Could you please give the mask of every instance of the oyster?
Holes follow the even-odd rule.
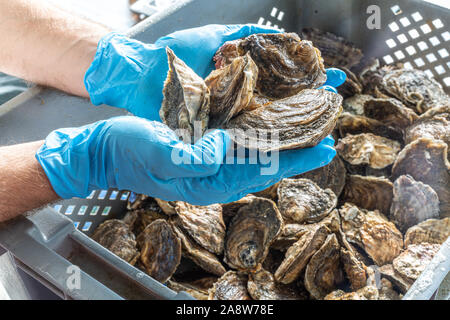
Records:
[[[420,138],[407,145],[399,154],[392,168],[392,178],[396,180],[399,176],[408,174],[416,180],[429,185],[438,195],[440,203],[440,214],[442,218],[450,215],[450,164],[447,158],[447,153],[448,149],[447,144],[441,141],[428,138]]]
[[[410,227],[430,218],[439,218],[439,200],[435,191],[429,186],[421,182],[417,182],[410,175],[403,175],[395,180],[393,192],[394,196],[391,208],[391,218],[403,233]]]
[[[157,198],[155,198],[155,202],[156,201],[158,205],[165,214],[169,216],[177,214],[176,213],[175,207],[177,202],[175,201],[167,201]]]
[[[282,251],[286,251],[289,247],[299,240],[302,236],[309,232],[313,231],[316,226],[315,224],[304,224],[292,223],[284,224],[283,228],[280,234],[274,242],[271,247],[272,248]]]
[[[336,147],[338,154],[346,161],[352,165],[366,165],[374,169],[382,169],[392,164],[395,160],[400,149],[400,144],[396,141],[395,141],[369,133],[362,133],[364,134],[352,135],[348,135],[342,139],[340,139]]]
[[[222,208],[222,213],[224,221],[226,225],[229,225],[230,220],[237,214],[239,209],[244,206],[247,205],[253,201],[255,197],[253,194],[249,194],[236,201],[224,204],[221,204]]]
[[[394,290],[393,285],[390,281],[384,278],[380,280],[379,296],[378,300],[399,300],[401,299],[398,293]]]
[[[194,284],[186,282],[177,282],[173,280],[169,280],[167,283],[167,287],[177,292],[183,291],[188,293],[189,294],[194,298],[198,300],[208,300],[209,296],[208,290],[203,290],[205,289],[200,288]]]
[[[299,240],[292,245],[287,251],[285,255],[285,258],[275,273],[275,279],[279,282],[286,284],[290,283],[297,279],[306,266],[313,254],[320,248],[321,248],[330,232],[326,226],[319,224],[314,229],[301,236]]]
[[[370,95],[362,94],[357,94],[353,96],[343,100],[343,110],[352,114],[357,115],[364,115],[364,103],[368,100],[372,99],[374,98]]]
[[[342,224],[342,229],[348,241],[357,245],[365,251],[375,263],[379,266],[392,262],[393,259],[399,255],[403,247],[403,239],[402,235],[397,229],[393,223],[388,221],[378,210],[372,211],[361,209],[349,203],[345,203],[339,210]]]
[[[367,268],[362,261],[359,260],[353,252],[354,251],[341,247],[340,253],[340,257],[346,276],[349,280],[351,289],[355,291],[364,287],[367,283],[368,277],[366,270]]]
[[[173,220],[180,226],[200,245],[212,253],[220,255],[223,252],[225,235],[225,225],[222,216],[222,206],[218,204],[215,204],[207,206],[197,206],[186,203],[187,202],[178,201],[175,208],[178,215]]]
[[[221,277],[218,280],[209,291],[209,300],[252,300],[247,290],[247,275],[243,274],[233,271],[228,271]]]
[[[393,184],[387,179],[382,177],[351,175],[347,175],[347,182],[344,188],[341,198],[343,202],[350,202],[361,208],[369,210],[379,210],[386,215],[389,215],[393,196]]]
[[[353,44],[345,39],[330,32],[326,32],[315,28],[304,28],[302,31],[302,37],[313,42],[313,45],[317,47],[321,52],[324,62],[327,67],[349,68],[359,63],[363,56],[362,51]]]
[[[248,291],[251,297],[256,300],[305,300],[306,298],[299,293],[295,286],[276,283],[273,275],[269,272],[263,269],[255,273],[250,273],[248,281],[247,286]]]
[[[436,219],[429,219],[418,224],[408,229],[405,235],[405,246],[407,247],[411,244],[417,244],[425,242],[428,243],[434,243],[441,244],[445,242],[450,235],[450,217],[448,218],[444,218],[440,220]]]
[[[250,111],[243,112],[229,121],[226,126],[232,139],[240,145],[250,149],[258,149],[265,152],[279,150],[313,147],[317,144],[333,130],[341,110],[342,97],[326,90],[306,89],[294,96],[279,100],[268,102]]]
[[[333,210],[337,203],[337,198],[331,189],[327,189],[323,190],[310,180],[306,179],[283,179],[280,183],[278,189],[278,206],[283,217],[289,221],[300,223],[309,223],[318,222],[326,216]]]
[[[133,265],[139,257],[139,253],[137,249],[135,236],[125,222],[116,219],[112,219],[106,221],[99,225],[92,235],[92,239],[119,257]]]
[[[250,203],[241,207],[231,221],[227,233],[225,247],[225,257],[224,261],[231,267],[235,269],[249,271],[258,269],[266,257],[271,244],[281,231],[283,224],[281,215],[273,201],[263,198],[254,197]]]
[[[311,258],[306,268],[305,277],[305,286],[308,291],[314,298],[319,299],[323,298],[326,294],[335,289],[337,285],[343,281],[343,276],[339,261],[340,257],[340,247],[335,234],[331,234],[327,238],[322,246]]]
[[[378,289],[374,286],[366,286],[355,292],[353,292],[347,293],[339,289],[330,293],[324,297],[324,300],[378,300],[379,296]]]
[[[223,68],[212,71],[205,81],[210,91],[210,97],[209,128],[217,128],[228,122],[236,114],[245,109],[250,102],[253,96],[253,92],[255,88],[258,72],[256,65],[248,53],[246,55],[236,58],[228,65]]]
[[[160,111],[160,116],[162,121],[173,130],[179,129],[186,130],[180,134],[185,139],[191,142],[191,137],[196,136],[201,137],[208,126],[209,112],[210,92],[203,79],[200,77],[181,60],[174,53],[168,46],[166,50],[168,57],[169,70],[164,85],[163,93],[164,97]],[[199,130],[201,132],[194,132],[194,125]]]
[[[137,241],[141,250],[140,260],[149,275],[160,282],[166,282],[173,274],[180,263],[181,257],[181,242],[175,234],[167,221],[159,218],[147,226],[142,233],[138,236]]]
[[[363,90],[362,85],[359,80],[357,76],[351,71],[348,69],[344,67],[340,67],[341,70],[345,72],[347,77],[345,81],[342,85],[337,88],[339,94],[346,98],[354,96],[356,94],[361,94]]]
[[[364,115],[370,118],[380,121],[384,124],[391,128],[399,128],[402,130],[411,125],[414,121],[418,119],[418,115],[413,111],[405,106],[399,101],[390,97],[389,99],[371,99],[366,101],[364,105]]]
[[[312,181],[317,184],[321,188],[323,189],[330,188],[338,198],[344,188],[345,182],[346,170],[344,164],[340,158],[337,154],[332,161],[327,165],[311,171],[302,174],[294,177],[296,178],[307,179]]]
[[[397,272],[394,268],[392,264],[387,264],[382,266],[378,269],[381,275],[382,279],[386,279],[390,281],[392,284],[400,293],[405,294],[409,289],[413,283],[413,281],[405,277],[401,274]]]
[[[258,67],[258,78],[256,86],[256,90],[260,94],[270,98],[284,98],[294,95],[303,89],[312,88],[317,88],[326,82],[326,74],[323,64],[323,60],[320,55],[320,51],[315,48],[310,41],[303,41],[294,33],[280,33],[278,34],[257,34],[251,35],[243,39],[227,42],[219,49],[214,57],[214,60],[218,69],[222,68],[238,57],[244,55],[248,52]]]

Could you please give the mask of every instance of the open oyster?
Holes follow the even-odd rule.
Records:
[[[334,93],[325,90],[305,89],[294,96],[274,101],[269,101],[250,111],[243,112],[229,121],[226,127],[229,132],[232,139],[240,145],[252,149],[258,149],[265,152],[279,150],[313,147],[332,132],[342,108],[342,97]]]
[[[403,175],[395,180],[393,192],[394,197],[392,202],[391,211],[391,217],[402,232],[404,232],[410,227],[430,218],[439,218],[439,201],[438,196],[432,188],[424,183],[415,181],[410,175]]]
[[[296,286],[288,285],[281,284],[276,282],[272,274],[264,269],[262,269],[257,272],[249,274],[247,286],[248,291],[251,297],[256,300],[305,300],[306,298],[297,290]]]
[[[341,247],[340,253],[340,257],[346,276],[350,282],[350,286],[352,290],[357,290],[362,288],[366,285],[368,277],[366,270],[367,268],[364,263],[357,258],[353,251],[345,248]]]
[[[164,283],[171,277],[180,263],[181,257],[181,245],[180,241],[173,231],[167,220],[159,219],[153,222],[145,228],[143,232],[139,235],[137,239],[141,252],[140,259],[148,274],[155,279]]]
[[[186,203],[187,202],[178,201],[175,208],[178,215],[173,220],[180,226],[200,245],[212,253],[220,255],[223,252],[225,235],[225,225],[222,216],[222,206],[218,204],[215,204],[207,206],[197,206]]]
[[[233,271],[229,271],[221,276],[209,291],[209,300],[252,300],[247,290],[247,275],[243,274]]]
[[[438,195],[440,203],[440,214],[442,218],[450,215],[450,164],[447,158],[447,154],[448,148],[447,144],[441,141],[428,138],[420,138],[407,145],[399,154],[392,168],[392,177],[395,179],[402,175],[408,174],[415,179],[431,186]]]
[[[295,94],[306,88],[317,88],[326,82],[326,75],[323,64],[323,60],[320,55],[320,51],[315,48],[310,41],[303,41],[294,33],[280,33],[278,34],[257,34],[251,35],[243,39],[226,42],[217,52],[214,58],[216,62],[216,68],[222,68],[238,57],[244,55],[248,52],[258,67],[258,78],[256,88],[260,94],[270,98],[284,98]]]
[[[354,175],[347,175],[347,181],[342,194],[342,201],[346,202],[350,202],[362,208],[369,210],[379,210],[386,215],[389,215],[391,205],[393,196],[393,184],[388,179],[381,177]]]
[[[366,286],[354,292],[347,293],[339,289],[330,293],[324,297],[324,300],[378,300],[379,296],[379,294],[378,289],[374,286]]]
[[[411,244],[430,243],[434,243],[441,244],[445,242],[450,235],[450,216],[449,218],[437,219],[429,219],[418,224],[408,229],[405,235],[405,246],[407,247]]]
[[[327,67],[342,67],[349,68],[359,63],[363,56],[362,51],[349,41],[330,32],[326,32],[315,28],[304,28],[302,31],[302,37],[313,42],[313,45],[317,47],[321,52],[324,62]]]
[[[91,238],[119,257],[133,265],[139,256],[139,253],[137,249],[135,236],[125,222],[115,219],[104,221],[94,232]]]
[[[362,94],[355,94],[354,96],[347,98],[343,100],[343,107],[344,111],[348,112],[355,115],[364,115],[364,103],[368,100],[372,99],[374,98],[370,95]]]
[[[339,261],[340,259],[340,247],[335,234],[331,234],[327,238],[322,246],[311,258],[306,268],[305,277],[305,286],[308,291],[314,298],[319,299],[323,298],[328,293],[335,289],[343,280],[343,275]]]
[[[225,262],[231,267],[235,269],[249,271],[258,269],[266,257],[271,244],[281,231],[283,224],[281,215],[273,201],[263,198],[254,197],[250,203],[241,207],[231,221],[227,233],[225,247]]]
[[[283,217],[289,221],[300,223],[309,223],[318,222],[326,216],[333,210],[337,203],[337,198],[331,189],[327,189],[323,190],[312,181],[307,179],[283,179],[280,183],[278,189],[278,206]]]
[[[375,99],[375,98],[366,101],[364,105],[364,113],[367,117],[381,121],[384,124],[392,128],[399,128],[402,130],[411,125],[418,117],[416,113],[410,109],[406,107],[399,101],[393,98],[385,99]]]
[[[375,263],[379,266],[392,262],[393,259],[399,255],[403,247],[403,239],[402,235],[398,230],[393,223],[388,221],[378,210],[372,211],[361,209],[347,202],[339,211],[342,220],[342,229],[348,241],[357,245],[365,251]]]
[[[210,91],[210,97],[209,128],[217,128],[228,122],[232,117],[247,107],[253,97],[253,93],[255,88],[258,75],[258,70],[254,62],[248,53],[246,55],[236,58],[228,65],[223,68],[212,71],[205,81]]]
[[[285,258],[275,273],[275,279],[279,282],[286,284],[290,283],[297,279],[306,266],[313,254],[320,248],[321,248],[330,232],[330,231],[325,225],[317,224],[316,228],[302,235],[299,240],[292,245],[287,251],[285,255]]]
[[[200,77],[181,60],[174,53],[168,46],[166,50],[168,57],[169,70],[164,85],[163,93],[164,97],[160,111],[160,116],[162,121],[173,130],[182,129],[187,131],[181,133],[181,137],[189,139],[195,135],[201,137],[208,126],[210,93],[203,79]],[[200,132],[194,132],[194,125],[199,128]]]

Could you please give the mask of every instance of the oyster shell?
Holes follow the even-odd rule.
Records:
[[[379,296],[378,289],[374,286],[366,286],[355,292],[353,292],[347,293],[339,289],[330,293],[324,297],[324,300],[378,300]]]
[[[368,276],[366,270],[367,268],[362,261],[359,260],[353,252],[354,251],[341,247],[340,254],[340,260],[343,266],[346,276],[349,280],[351,289],[355,291],[362,288],[367,284]]]
[[[250,203],[241,207],[232,219],[228,228],[225,245],[225,257],[224,261],[231,267],[235,269],[249,271],[258,269],[266,257],[271,244],[281,231],[283,224],[281,215],[273,201],[263,198],[254,197]]]
[[[290,283],[297,279],[306,266],[312,256],[324,243],[330,232],[326,226],[319,224],[317,224],[316,228],[302,235],[299,240],[292,245],[287,251],[285,255],[285,258],[275,273],[275,279],[279,282],[286,284]]]
[[[244,206],[247,205],[252,202],[255,197],[253,194],[249,194],[236,201],[224,204],[221,204],[222,208],[222,213],[225,224],[228,226],[231,219],[237,214],[239,209]]]
[[[99,225],[92,235],[92,239],[122,259],[133,265],[139,256],[139,253],[137,249],[135,236],[125,222],[116,219],[112,219],[106,221]]]
[[[314,146],[332,132],[342,108],[342,97],[326,90],[305,89],[296,95],[284,99],[268,102],[250,111],[243,112],[229,121],[226,127],[230,134],[231,138],[241,146],[251,149],[258,149],[264,152],[298,148],[305,148]]]
[[[212,253],[219,255],[223,252],[225,237],[225,224],[222,217],[222,206],[218,204],[215,204],[207,206],[197,206],[186,203],[187,202],[177,201],[175,209],[178,215],[173,220],[180,226],[200,245]]]
[[[448,218],[444,218],[440,220],[436,219],[429,219],[418,224],[408,229],[405,235],[405,246],[407,247],[411,244],[418,244],[423,242],[441,244],[445,242],[450,235],[450,217]]]
[[[255,273],[250,273],[248,281],[247,286],[248,291],[251,297],[256,300],[304,300],[307,298],[302,295],[296,290],[295,286],[276,283],[273,275],[269,272],[263,269]]]
[[[340,258],[340,247],[335,234],[331,234],[327,238],[322,246],[311,258],[306,268],[305,277],[305,286],[308,291],[314,298],[319,299],[323,298],[328,293],[335,289],[343,280],[342,270],[339,262]]]
[[[208,126],[209,112],[210,92],[203,79],[200,77],[180,59],[174,53],[168,46],[166,50],[168,57],[169,70],[164,85],[163,93],[164,97],[160,111],[160,117],[162,121],[173,130],[180,129],[186,130],[185,132],[181,132],[181,136],[189,141],[195,135],[201,137]],[[194,132],[194,125],[199,128],[200,132]]]
[[[205,289],[200,288],[194,284],[187,282],[178,282],[173,280],[169,280],[167,283],[167,287],[177,292],[183,291],[186,292],[196,299],[199,300],[208,300],[209,296],[208,290],[203,290]]]
[[[431,186],[438,195],[440,203],[440,214],[442,218],[450,215],[450,164],[447,158],[447,153],[448,149],[447,144],[441,141],[428,138],[420,138],[407,145],[399,154],[392,168],[392,178],[396,180],[399,176],[408,174],[415,179]]]
[[[439,218],[439,201],[438,196],[432,188],[424,183],[415,181],[410,175],[403,175],[395,180],[393,194],[394,195],[391,208],[391,218],[403,233],[410,227],[430,218]]]
[[[312,231],[316,228],[316,224],[304,224],[292,223],[284,224],[283,228],[280,234],[277,238],[270,247],[281,251],[285,251],[296,242],[305,234]]]
[[[343,110],[352,114],[357,115],[364,115],[364,103],[368,100],[373,99],[373,96],[364,94],[355,94],[354,96],[350,97],[347,98],[343,100]]]
[[[246,55],[236,58],[228,65],[223,68],[212,71],[205,81],[210,91],[210,97],[209,128],[217,128],[226,123],[235,115],[246,108],[252,99],[258,75],[258,70],[256,65],[248,53]]]
[[[384,124],[391,128],[399,128],[402,130],[409,126],[418,119],[418,115],[410,109],[404,106],[401,102],[397,100],[392,98],[386,99],[374,99],[367,100],[364,104],[364,116],[380,121]]]
[[[307,179],[283,179],[280,183],[278,189],[278,207],[283,217],[289,221],[300,223],[309,223],[318,222],[326,216],[333,210],[337,203],[337,198],[331,189],[327,189],[323,190],[312,181]]]
[[[218,280],[209,291],[209,300],[252,300],[247,290],[247,275],[243,274],[233,271],[228,271],[221,277]]]
[[[393,285],[390,281],[384,278],[380,280],[379,296],[378,300],[399,300],[401,299],[398,293],[394,290]]]
[[[391,263],[393,259],[399,255],[403,247],[403,239],[402,235],[397,229],[393,223],[388,221],[378,210],[372,211],[361,209],[349,203],[345,203],[339,210],[342,224],[342,229],[348,241],[357,245],[363,249],[378,266]]]
[[[156,201],[158,205],[165,214],[169,216],[177,214],[176,213],[175,207],[177,202],[178,201],[167,201],[157,198],[155,198],[155,202]]]
[[[382,266],[378,269],[380,273],[382,278],[385,279],[389,280],[393,285],[400,293],[405,294],[409,289],[413,283],[413,281],[403,276],[395,270],[392,264],[387,264],[383,266]]]
[[[254,193],[255,196],[260,197],[266,198],[271,200],[275,202],[277,202],[277,196],[278,198],[277,192],[279,184],[279,181],[271,186],[261,191],[257,192]]]
[[[147,226],[137,239],[141,252],[140,259],[145,268],[147,273],[152,277],[157,280],[164,283],[172,276],[180,263],[181,257],[181,245],[180,241],[173,231],[171,227],[167,221],[159,218]]]
[[[372,176],[348,175],[347,178],[347,182],[344,188],[341,198],[343,202],[350,202],[361,208],[369,210],[379,210],[386,215],[389,216],[393,195],[393,186],[392,182],[385,178]]]
[[[342,85],[337,88],[339,94],[346,98],[354,96],[356,94],[361,94],[363,90],[362,84],[360,82],[358,78],[353,72],[348,69],[344,67],[340,67],[341,70],[345,72],[347,77],[345,81]]]
[[[238,57],[244,55],[248,52],[258,67],[258,78],[256,86],[258,93],[270,98],[283,98],[294,95],[303,89],[312,88],[317,88],[326,82],[326,75],[323,64],[323,60],[320,55],[320,51],[315,48],[310,41],[303,41],[294,33],[280,33],[278,34],[257,34],[251,35],[243,39],[227,42],[219,49],[214,57],[214,61],[216,61],[216,68],[222,68]]]

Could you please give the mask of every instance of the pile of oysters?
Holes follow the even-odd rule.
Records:
[[[283,131],[279,145],[261,144],[257,137],[235,137],[236,143],[268,151],[313,146],[329,133],[335,136],[337,155],[329,165],[279,182],[267,189],[231,203],[196,206],[180,201],[169,202],[139,194],[129,201],[125,218],[107,220],[97,228],[92,237],[115,254],[176,291],[185,291],[198,299],[258,299],[397,300],[403,296],[450,235],[450,171],[448,144],[450,140],[450,99],[439,84],[421,71],[395,66],[380,66],[377,60],[365,57],[353,44],[333,34],[315,29],[303,29],[302,40],[296,34],[256,35],[223,44],[214,58],[217,68],[204,81],[168,49],[170,69],[165,88],[161,119],[173,129],[186,128],[192,140],[194,121],[200,121],[202,130],[213,127],[232,128],[275,128]],[[337,67],[347,72],[347,81],[338,90],[340,95],[314,89],[325,82],[324,66]]]

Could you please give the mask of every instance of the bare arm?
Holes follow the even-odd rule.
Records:
[[[4,147],[0,147],[0,222],[5,221],[33,209],[35,209],[58,199],[58,195],[53,190],[43,170],[35,158],[36,151],[44,143],[42,141],[28,143]]]
[[[84,75],[94,57],[99,39],[110,30],[98,24],[93,23],[67,13],[43,0],[0,0],[0,71],[32,82],[57,88],[76,95],[88,97],[83,81]]]

